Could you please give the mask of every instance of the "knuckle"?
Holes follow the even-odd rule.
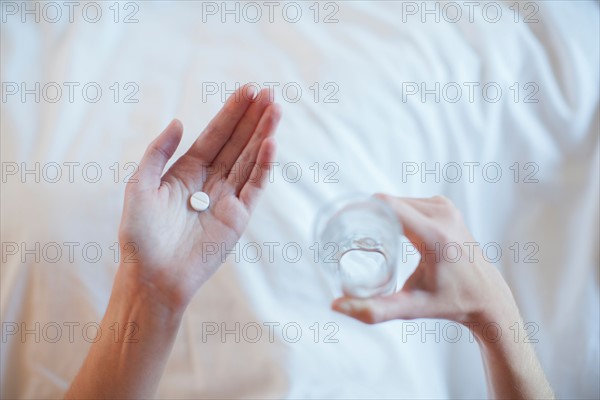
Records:
[[[156,141],[154,141],[148,146],[147,153],[150,158],[154,158],[158,157],[164,159],[169,159],[169,156],[165,149],[160,146]]]
[[[441,213],[449,218],[454,221],[462,221],[462,214],[456,206],[453,201],[446,197],[441,195],[437,195],[439,196],[434,196],[431,200],[439,206]]]
[[[451,242],[453,240],[451,235],[449,233],[446,228],[442,226],[438,226],[433,230],[432,234],[432,238],[434,242],[434,243],[438,243],[440,245],[444,245]]]
[[[452,201],[447,197],[442,195],[437,195],[433,197],[432,196],[431,201],[434,202],[434,203],[444,207],[452,207],[453,205]]]
[[[446,210],[449,216],[452,220],[457,222],[462,221],[462,214],[460,210],[456,207],[453,205],[454,206],[450,207]]]
[[[378,313],[377,311],[373,310],[369,310],[363,314],[363,318],[362,319],[365,323],[370,324],[375,324],[379,322]]]
[[[383,193],[376,193],[372,196],[375,198],[383,202],[388,203],[392,203],[396,198],[390,195]]]
[[[368,306],[363,309],[361,313],[361,317],[360,319],[364,322],[368,324],[375,324],[381,322],[383,318],[382,312],[376,304],[368,304]]]

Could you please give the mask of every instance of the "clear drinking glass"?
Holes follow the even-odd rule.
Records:
[[[325,268],[335,291],[347,296],[363,298],[394,293],[396,289],[396,265],[398,254],[398,244],[402,228],[392,209],[384,202],[374,197],[366,195],[352,195],[333,202],[322,208],[317,215],[314,232],[319,259]]]

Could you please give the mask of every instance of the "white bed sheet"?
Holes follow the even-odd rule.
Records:
[[[539,2],[538,23],[514,23],[511,3],[500,3],[503,16],[498,23],[487,22],[476,12],[474,22],[422,21],[406,13],[402,2],[337,2],[336,23],[314,23],[310,2],[297,2],[304,14],[299,23],[289,23],[276,13],[274,22],[224,22],[210,15],[202,22],[202,2],[138,2],[137,24],[113,23],[109,3],[100,3],[104,14],[98,24],[87,23],[76,13],[74,24],[63,18],[57,23],[23,23],[11,16],[2,25],[1,82],[98,82],[104,92],[98,103],[88,103],[79,94],[74,102],[20,101],[14,95],[1,103],[2,166],[59,163],[66,174],[65,162],[98,163],[104,176],[96,183],[87,183],[77,169],[73,184],[64,177],[57,183],[7,176],[1,191],[1,241],[30,247],[56,242],[65,251],[65,242],[79,242],[72,263],[65,254],[53,263],[4,250],[1,271],[1,394],[3,398],[60,398],[83,360],[90,343],[82,336],[83,325],[100,320],[108,299],[116,266],[110,247],[116,239],[124,186],[125,163],[138,161],[149,141],[175,116],[183,121],[186,133],[176,156],[184,151],[222,103],[219,96],[202,97],[205,83],[268,82],[298,85],[304,90],[298,102],[287,101],[277,89],[284,116],[278,134],[278,163],[274,177],[241,242],[239,262],[233,254],[193,299],[159,388],[158,397],[263,398],[482,398],[487,393],[478,349],[463,328],[461,340],[451,344],[455,326],[443,321],[392,322],[370,327],[329,311],[330,298],[310,251],[312,221],[318,207],[334,197],[351,192],[386,192],[407,196],[446,195],[457,204],[479,243],[498,243],[504,251],[498,266],[514,291],[525,321],[530,322],[542,364],[559,398],[599,398],[599,110],[599,13],[597,2]],[[495,82],[504,90],[499,102],[436,101],[406,95],[406,83],[439,83]],[[504,176],[498,183],[486,183],[478,169],[471,184],[464,175],[458,183],[403,175],[403,168],[457,162],[467,174],[465,162],[498,163]],[[139,86],[136,103],[113,102],[110,86],[117,81],[124,96],[126,81]],[[87,262],[79,250],[87,243],[97,243],[104,253],[98,262]],[[302,246],[303,254],[296,263],[285,259],[281,249],[289,242]],[[232,334],[203,337],[211,325],[235,330],[239,321],[240,342]],[[259,243],[264,255],[255,263],[243,250],[248,243]],[[528,81],[538,85],[537,103],[523,103]],[[536,263],[522,263],[529,242],[539,245]],[[523,183],[526,163],[535,163],[537,183]],[[327,82],[337,85],[336,103],[323,103]],[[336,164],[338,183],[325,183],[327,162]],[[257,344],[248,340],[256,323],[264,329]],[[285,164],[300,166],[302,178],[293,183],[294,170],[282,171]],[[8,334],[17,325],[34,331],[24,337]],[[279,242],[274,259],[269,261],[267,242]],[[520,183],[513,183],[513,163],[520,162]],[[511,244],[519,243],[519,263],[512,262]],[[271,343],[265,323],[278,323]],[[63,329],[60,339],[51,344],[56,323]],[[319,103],[310,88],[316,81],[321,85]],[[325,336],[336,328],[337,343],[326,343]],[[113,183],[113,163],[119,162],[119,183]],[[412,259],[400,268],[405,276],[415,264]],[[518,103],[510,88],[516,81],[520,87]],[[71,343],[65,323],[76,323]],[[336,9],[320,4],[321,17]],[[320,174],[315,184],[313,164],[318,161]],[[302,329],[301,337],[293,344],[295,326]],[[286,337],[280,328],[291,323]],[[417,326],[419,335],[406,334]]]

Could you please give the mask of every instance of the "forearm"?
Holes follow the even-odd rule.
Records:
[[[514,336],[505,334],[516,324],[521,331],[516,337],[523,338],[528,336],[515,304],[514,308],[508,305],[502,314],[498,315],[495,321],[500,328],[499,335],[487,333],[481,330],[476,330],[476,335],[481,351],[487,377],[489,397],[495,399],[554,399],[554,394],[545,376],[532,345],[523,341],[513,341]]]
[[[182,310],[172,310],[160,303],[148,289],[142,287],[120,267],[115,281],[107,310],[101,324],[101,330],[104,334],[92,346],[87,357],[67,393],[65,398],[148,398],[153,397],[172,347],[181,321]]]

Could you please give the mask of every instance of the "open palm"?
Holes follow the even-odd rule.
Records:
[[[273,101],[271,94],[264,90],[255,95],[251,86],[244,86],[234,93],[186,153],[178,159],[163,176],[164,167],[179,145],[183,131],[181,123],[175,120],[150,144],[143,157],[135,177],[138,181],[129,183],[126,190],[124,209],[119,234],[122,251],[121,266],[139,282],[152,287],[167,303],[178,306],[187,304],[195,292],[215,271],[224,260],[226,250],[230,250],[242,234],[265,183],[275,151],[273,136],[280,118],[280,109]],[[209,209],[202,212],[194,211],[189,204],[190,195],[198,191],[207,192],[211,201]]]

